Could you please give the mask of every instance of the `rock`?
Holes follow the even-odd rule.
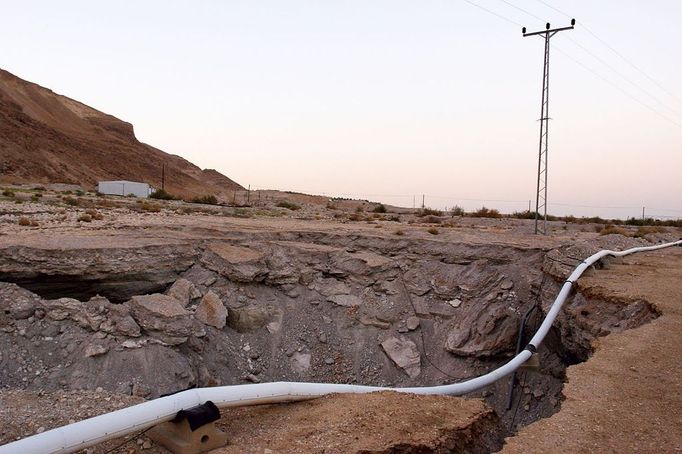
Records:
[[[152,444],[151,441],[147,440],[142,444],[142,449],[147,450],[152,448]]]
[[[360,306],[361,300],[357,296],[351,295],[333,295],[329,297],[328,296],[327,300],[337,305],[345,307]]]
[[[184,308],[193,301],[201,297],[201,292],[197,289],[193,283],[186,279],[182,278],[176,281],[166,293],[169,296],[176,299]]]
[[[121,346],[124,348],[128,348],[130,349],[135,348],[139,348],[145,343],[141,341],[127,340],[123,342],[122,342]]]
[[[109,348],[105,346],[100,344],[89,344],[85,349],[84,356],[87,357],[94,357],[102,355],[108,352]]]
[[[328,365],[332,365],[336,362],[335,361],[334,359],[330,357],[326,357],[324,360],[324,363]]]
[[[326,344],[327,342],[327,337],[325,333],[320,333],[318,338],[321,343]]]
[[[209,291],[202,299],[195,312],[195,316],[198,320],[207,325],[212,326],[218,329],[222,329],[226,325],[226,321],[228,316],[228,312],[219,296],[212,291]]]
[[[451,300],[447,303],[449,304],[454,308],[459,308],[462,303],[462,301],[460,299],[456,298]]]
[[[228,313],[227,324],[232,328],[240,332],[246,332],[255,330],[267,324],[272,316],[268,310],[264,308],[256,306],[246,306],[248,307],[236,308],[229,308]]]
[[[420,362],[420,355],[417,349],[416,344],[408,339],[391,337],[381,343],[381,347],[389,358],[411,378],[417,377],[421,373]]]
[[[305,373],[310,369],[311,357],[310,353],[295,352],[290,355],[290,363],[292,370],[300,374]]]
[[[468,312],[465,317],[458,320],[450,330],[445,345],[446,350],[452,353],[463,356],[488,357],[513,349],[518,332],[518,317],[509,311],[504,303],[490,303],[481,310]]]
[[[406,326],[408,330],[413,331],[417,329],[420,325],[420,320],[419,318],[415,316],[410,316],[406,321]]]
[[[105,316],[100,311],[98,305],[85,303],[72,298],[60,298],[55,300],[44,300],[42,303],[45,308],[47,317],[56,321],[60,321],[68,318],[75,321],[83,328],[95,331],[99,329],[101,323],[105,320]]]
[[[243,380],[248,381],[254,383],[260,383],[261,380],[255,375],[250,373],[242,377]]]
[[[131,391],[133,396],[143,397],[147,397],[151,394],[151,390],[148,386],[135,382],[132,387],[132,391]]]
[[[377,328],[384,329],[389,329],[391,325],[390,323],[378,320],[377,318],[369,316],[365,314],[361,314],[359,320],[360,323],[366,326],[373,326]]]
[[[166,295],[158,294],[134,296],[128,303],[132,316],[141,327],[155,337],[170,345],[177,345],[185,342],[190,335],[205,335],[202,330],[195,326],[195,322],[189,317],[190,313],[175,299]]]
[[[504,290],[508,290],[512,289],[514,285],[513,281],[506,279],[508,280],[505,280],[501,283],[500,288]]]
[[[27,319],[32,316],[38,307],[41,300],[39,296],[14,284],[0,282],[0,311],[5,311],[10,318],[17,320]]]
[[[226,243],[211,243],[208,247],[206,253],[202,256],[201,261],[205,267],[218,273],[235,282],[250,282],[263,280],[269,271],[263,262],[264,254],[255,250],[246,247],[236,246]]]

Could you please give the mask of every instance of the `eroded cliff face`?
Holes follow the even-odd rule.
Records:
[[[0,382],[4,387],[41,390],[98,388],[145,397],[155,397],[191,387],[280,380],[354,383],[397,386],[442,384],[483,373],[504,362],[515,352],[520,318],[535,303],[541,308],[527,326],[529,334],[554,298],[572,257],[570,249],[558,249],[547,255],[544,250],[497,245],[473,245],[314,232],[241,232],[216,238],[136,244],[63,245],[60,249],[10,246],[0,250],[0,349]],[[565,365],[587,358],[593,337],[640,324],[656,316],[655,310],[643,301],[600,302],[578,292],[572,296],[557,326],[540,351],[542,370],[525,374],[518,383],[513,414],[507,410],[507,381],[480,393],[499,413],[504,424],[524,424],[557,410]]]

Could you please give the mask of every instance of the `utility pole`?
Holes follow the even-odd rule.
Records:
[[[549,62],[550,38],[560,31],[570,30],[574,29],[575,23],[575,19],[571,19],[571,26],[553,29],[550,29],[550,23],[547,22],[545,31],[539,31],[530,33],[526,33],[526,27],[522,28],[523,37],[534,36],[542,36],[545,42],[544,53],[542,96],[541,106],[540,129],[539,151],[536,200],[535,223],[535,234],[541,233],[546,235],[547,231],[547,192],[548,180],[547,175],[548,165],[548,138],[549,114]],[[543,210],[543,222],[541,227],[539,223],[540,215],[540,210]]]

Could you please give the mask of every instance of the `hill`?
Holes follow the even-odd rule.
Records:
[[[93,189],[100,180],[129,180],[146,182],[158,188],[161,184],[162,167],[165,163],[165,187],[169,192],[186,198],[210,194],[225,198],[235,190],[243,190],[241,186],[213,169],[203,170],[177,155],[172,155],[136,140],[133,125],[38,85],[21,79],[6,71],[0,69],[0,166],[0,183],[70,183]]]

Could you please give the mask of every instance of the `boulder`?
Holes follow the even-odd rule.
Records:
[[[176,300],[170,296],[159,294],[134,296],[128,303],[132,315],[136,322],[146,331],[168,344],[175,345],[185,342],[190,335],[204,335],[195,329],[194,322],[190,317],[190,313]]]
[[[246,247],[236,246],[226,243],[213,243],[208,246],[206,253],[202,256],[201,261],[204,266],[235,282],[247,282],[260,281],[264,279],[268,272],[267,268],[263,262],[264,254],[255,250]]]
[[[381,343],[381,347],[389,358],[411,378],[417,377],[421,373],[420,362],[420,356],[415,343],[408,339],[391,337]]]
[[[351,295],[334,295],[327,298],[327,300],[337,305],[345,307],[359,306],[361,304],[361,300],[357,296]]]
[[[195,312],[195,316],[198,320],[207,325],[212,326],[218,329],[222,329],[226,324],[228,312],[219,296],[210,290],[202,299]]]
[[[166,293],[177,300],[184,308],[193,301],[201,297],[201,292],[197,289],[193,283],[186,279],[181,278],[176,281]]]
[[[457,355],[463,356],[486,357],[493,356],[510,350],[514,347],[518,332],[518,317],[514,314],[503,304],[489,304],[482,310],[468,313],[466,317],[460,319],[450,330],[445,345],[446,350]]]
[[[272,316],[271,312],[264,308],[256,306],[246,306],[248,307],[234,308],[230,308],[228,311],[229,314],[227,320],[229,326],[239,332],[246,332],[255,330],[267,324],[270,320]]]
[[[41,300],[39,296],[14,284],[0,282],[0,311],[7,314],[11,319],[26,319],[33,315]]]

